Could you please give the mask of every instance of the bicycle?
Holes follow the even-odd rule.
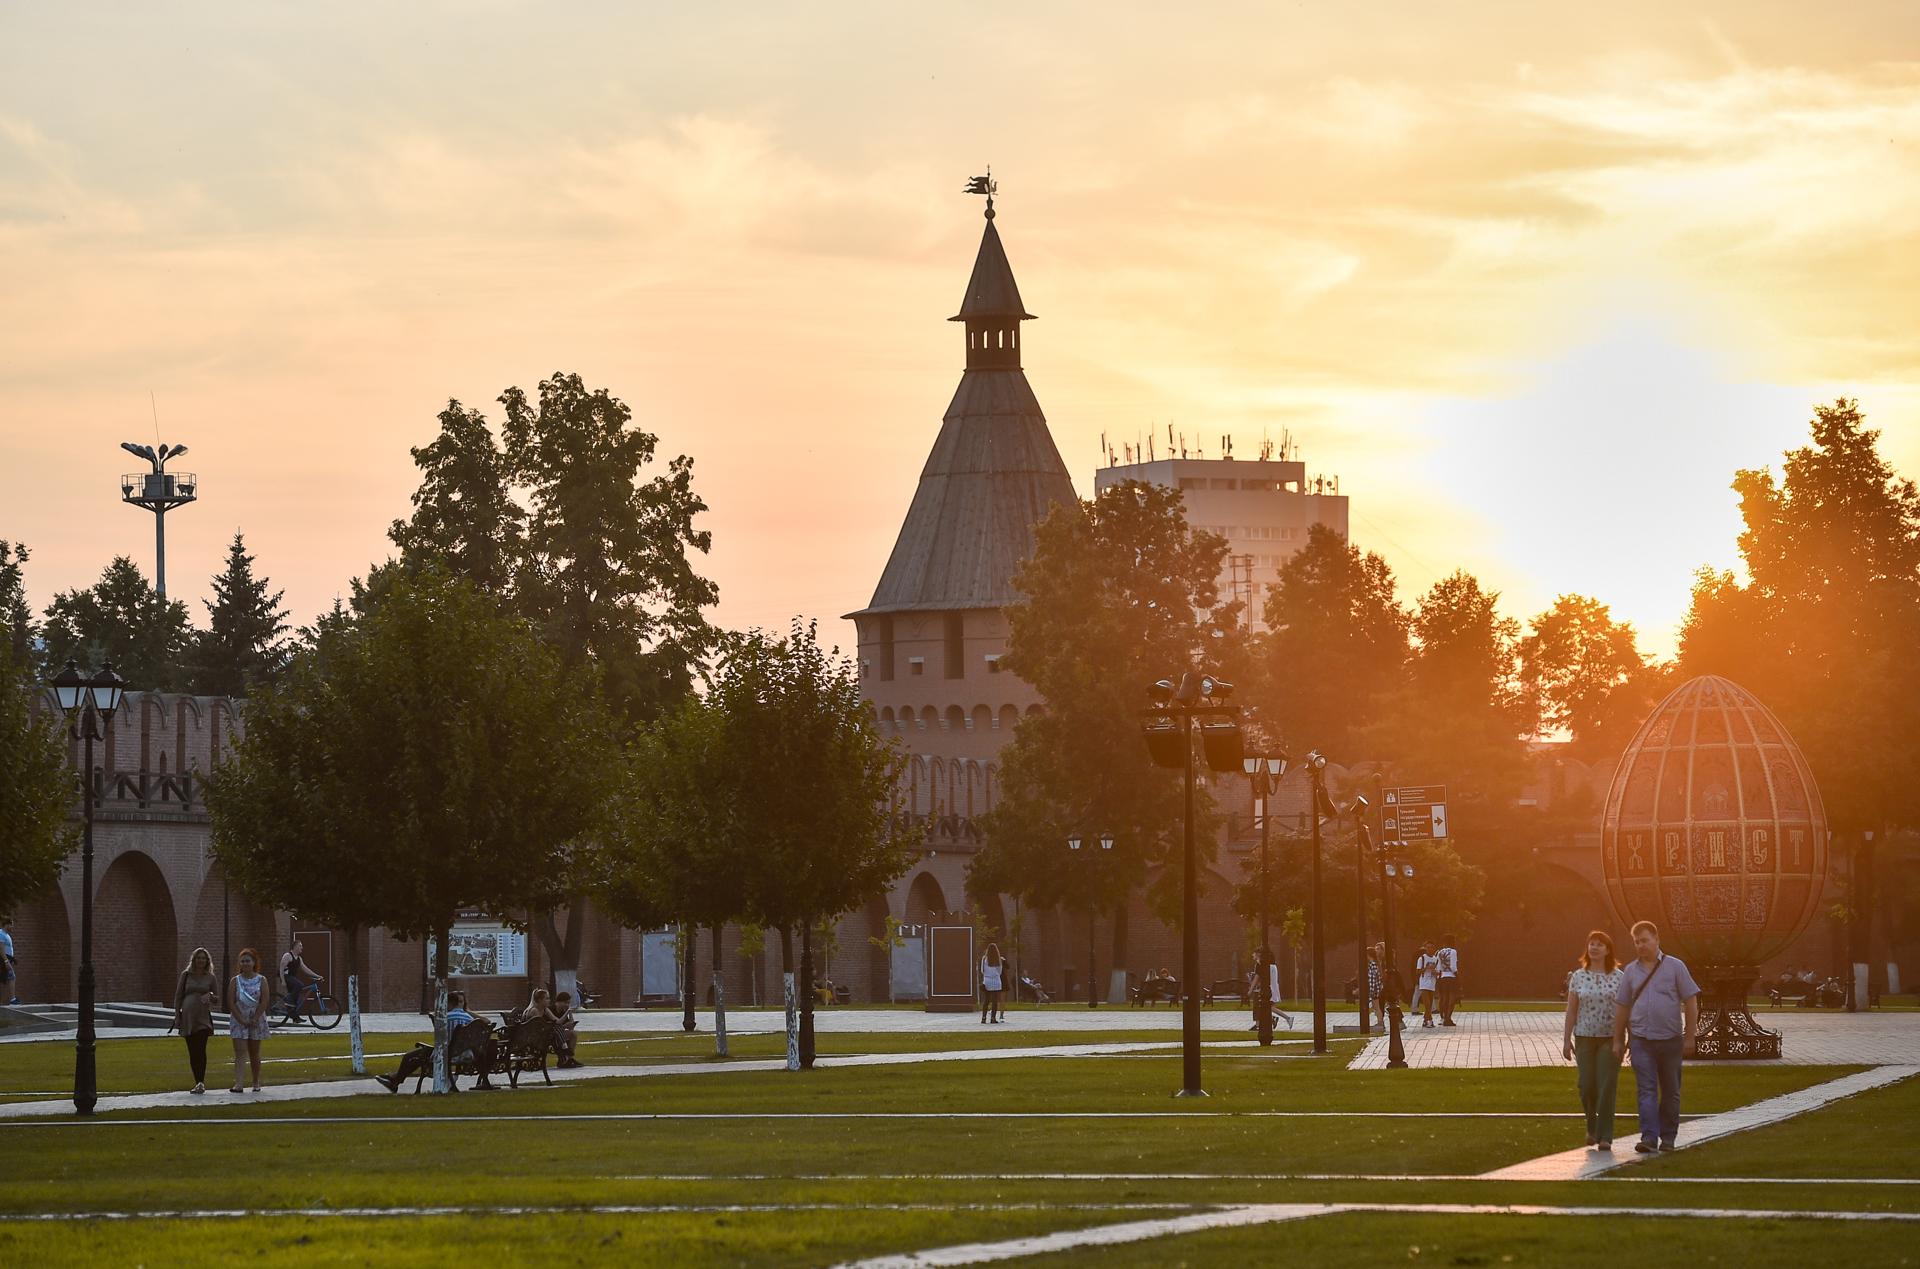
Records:
[[[299,995],[303,1007],[298,1019],[320,1030],[330,1030],[338,1026],[343,1016],[336,998],[319,991],[316,983],[302,984]],[[293,1010],[294,998],[283,991],[275,997],[269,1011],[269,1024],[274,1028],[296,1021]]]

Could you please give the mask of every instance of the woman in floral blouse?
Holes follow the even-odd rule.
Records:
[[[1587,1147],[1611,1151],[1618,1074],[1623,1055],[1614,1051],[1613,1041],[1616,1001],[1621,975],[1610,934],[1597,930],[1590,933],[1579,967],[1569,976],[1562,1056],[1577,1063],[1579,1090],[1587,1124]]]

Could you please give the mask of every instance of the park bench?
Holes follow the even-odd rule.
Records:
[[[1129,997],[1134,1007],[1142,1007],[1158,1003],[1177,1004],[1180,1000],[1180,990],[1177,982],[1164,979],[1157,979],[1129,987]]]
[[[1214,981],[1203,994],[1203,1002],[1212,1003],[1230,1000],[1243,1004],[1249,1003],[1246,984],[1241,979],[1221,979]]]

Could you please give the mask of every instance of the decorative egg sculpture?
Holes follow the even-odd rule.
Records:
[[[1828,828],[1822,800],[1805,758],[1779,721],[1753,694],[1725,678],[1708,675],[1681,684],[1652,712],[1622,756],[1609,786],[1602,822],[1602,868],[1612,906],[1625,923],[1651,919],[1662,931],[1663,945],[1686,959],[1704,984],[1708,976],[1751,979],[1753,968],[1790,945],[1817,913],[1828,862]]]

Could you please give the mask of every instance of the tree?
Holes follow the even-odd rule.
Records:
[[[748,773],[732,767],[729,720],[715,701],[690,696],[643,731],[633,747],[626,788],[627,808],[617,819],[621,829],[607,840],[596,857],[597,876],[591,889],[594,900],[628,926],[650,929],[675,920],[716,930],[742,915],[745,898],[739,879],[754,866],[759,843],[752,833],[756,827],[735,813],[741,800],[753,796]],[[717,946],[711,970],[717,1054],[726,1056],[725,1006],[721,963]]]
[[[560,900],[574,880],[577,844],[606,830],[615,785],[616,747],[589,673],[570,673],[527,623],[502,614],[473,585],[428,568],[411,577],[395,577],[348,637],[325,638],[286,690],[266,693],[258,730],[251,705],[248,729],[210,793],[217,854],[233,874],[259,878],[303,849],[356,878],[321,900],[282,892],[286,907],[308,903],[403,936],[436,938],[436,1087],[444,1087],[447,935],[459,912],[476,909],[511,922]]]
[[[41,669],[37,641],[39,632],[25,596],[24,581],[24,566],[31,555],[26,545],[0,540],[0,652],[21,674],[35,677]]]
[[[0,913],[7,913],[54,885],[76,836],[68,821],[75,793],[73,774],[67,767],[65,739],[58,715],[35,717],[32,704],[40,689],[27,666],[13,659],[11,645],[0,641]]]
[[[716,644],[702,611],[717,601],[717,589],[693,568],[692,555],[710,550],[710,534],[692,523],[707,506],[692,490],[692,460],[683,455],[670,460],[665,474],[645,477],[657,454],[658,436],[634,425],[628,406],[604,390],[589,390],[578,375],[556,374],[538,384],[535,402],[516,387],[499,397],[506,413],[499,445],[482,415],[449,401],[437,440],[413,453],[423,475],[411,521],[395,523],[390,536],[402,548],[401,572],[438,559],[540,630],[570,670],[592,666],[597,688],[628,736],[688,693],[694,671]],[[573,891],[564,928],[551,911],[537,914],[534,925],[562,990],[573,988],[583,944],[585,893]],[[377,598],[381,577],[369,576],[370,598]]]
[[[128,557],[115,557],[94,587],[60,593],[47,609],[44,635],[48,664],[58,666],[70,658],[95,669],[109,660],[135,691],[175,691],[182,683],[181,664],[189,634],[187,605],[160,597]]]
[[[1664,677],[1639,651],[1631,624],[1613,621],[1608,606],[1584,595],[1560,595],[1551,608],[1533,619],[1530,631],[1520,644],[1523,683],[1536,702],[1539,719],[1546,727],[1567,729],[1575,752],[1589,756],[1619,751],[1653,704]]]
[[[212,581],[214,600],[203,602],[209,614],[209,628],[194,637],[189,655],[192,677],[191,690],[200,695],[245,696],[250,687],[269,682],[285,668],[290,651],[285,610],[281,607],[284,591],[271,591],[269,579],[253,575],[254,557],[246,552],[243,535],[237,532],[230,545],[225,570]]]
[[[1408,656],[1408,616],[1396,598],[1393,574],[1381,556],[1361,550],[1329,526],[1316,524],[1309,529],[1308,542],[1280,568],[1278,584],[1268,591],[1265,616],[1269,628],[1260,655],[1261,682],[1255,688],[1263,713],[1289,746],[1300,750],[1315,749],[1336,759],[1354,755],[1360,732],[1380,715],[1379,701],[1397,686]]]
[[[707,697],[724,720],[727,779],[733,792],[731,812],[736,840],[758,842],[742,875],[742,914],[755,923],[781,931],[784,966],[792,986],[792,931],[801,931],[800,982],[804,1004],[796,1024],[799,1065],[811,1066],[811,927],[846,913],[893,882],[910,867],[920,834],[891,815],[894,782],[905,760],[897,746],[879,737],[850,660],[819,645],[814,624],[795,621],[784,640],[751,630],[726,652]]]
[[[1913,652],[1920,644],[1920,489],[1895,471],[1878,451],[1878,432],[1868,428],[1855,400],[1815,406],[1810,444],[1787,453],[1780,479],[1770,470],[1742,470],[1734,479],[1744,526],[1737,540],[1747,579],[1706,569],[1697,578],[1691,610],[1681,632],[1681,665],[1688,674],[1719,673],[1744,685],[1780,715],[1814,769],[1836,837],[1853,858],[1854,960],[1877,964],[1884,958],[1871,955],[1875,846],[1895,828],[1920,823],[1920,669]]]
[[[589,391],[578,375],[556,374],[538,384],[536,406],[516,387],[501,396],[506,412],[504,432],[511,469],[527,500],[526,565],[518,583],[522,611],[555,644],[567,664],[591,662],[600,668],[609,704],[631,724],[646,720],[687,693],[695,668],[714,645],[714,632],[702,613],[719,599],[716,586],[695,571],[690,553],[710,551],[711,533],[692,524],[707,505],[692,491],[692,460],[682,454],[668,461],[666,473],[641,479],[657,453],[658,436],[632,425],[630,408],[603,389]]]
[[[977,897],[1008,892],[1029,905],[1114,913],[1113,956],[1116,964],[1125,958],[1124,913],[1128,897],[1152,881],[1161,908],[1177,903],[1178,868],[1162,868],[1181,841],[1182,795],[1178,777],[1154,766],[1141,740],[1140,723],[1149,683],[1191,669],[1210,669],[1233,681],[1246,661],[1231,607],[1220,604],[1216,583],[1227,545],[1220,537],[1189,529],[1177,490],[1131,482],[1105,489],[1092,501],[1056,506],[1037,530],[1035,552],[1014,579],[1025,600],[1008,610],[1009,640],[1002,666],[1032,684],[1047,702],[1046,712],[1022,719],[1002,756],[997,804],[986,818],[987,844],[969,867],[968,890]],[[1070,853],[1065,841],[1076,834],[1091,842],[1110,833],[1114,848]],[[1197,844],[1211,858],[1213,835],[1200,832]]]
[[[423,475],[412,499],[416,511],[409,521],[394,521],[389,537],[401,548],[403,560],[411,564],[437,560],[487,594],[509,599],[525,559],[525,513],[513,497],[514,480],[508,457],[500,451],[484,415],[451,399],[438,417],[442,431],[428,446],[411,449],[412,458]]]

